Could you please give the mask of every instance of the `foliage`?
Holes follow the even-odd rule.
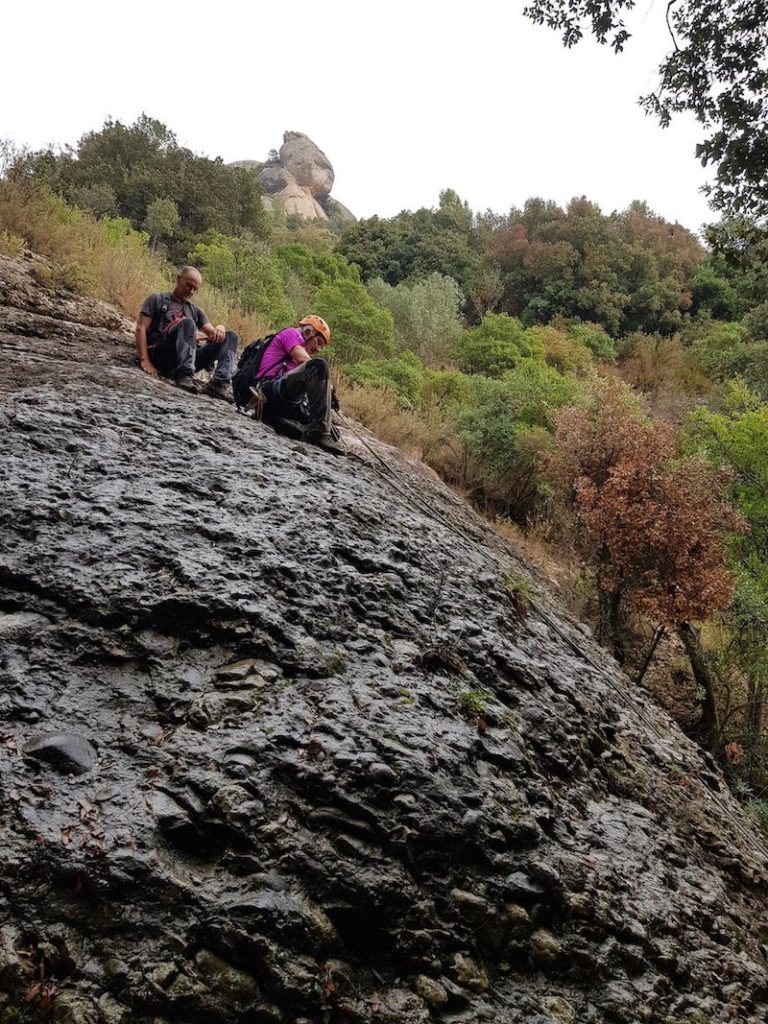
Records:
[[[543,358],[543,346],[528,335],[518,319],[502,314],[487,314],[478,327],[463,331],[456,344],[454,354],[461,370],[471,374],[482,374],[496,377],[515,366],[523,358]]]
[[[703,165],[714,164],[717,168],[716,183],[710,190],[714,205],[729,215],[743,214],[768,225],[768,124],[764,115],[768,104],[768,69],[764,60],[768,44],[768,2],[764,0],[739,0],[726,4],[711,1],[683,0],[665,7],[673,46],[659,67],[659,81],[656,89],[640,101],[665,127],[675,113],[692,112],[704,129],[705,135],[695,150]],[[562,33],[565,45],[570,47],[581,39],[586,28],[601,44],[609,41],[615,50],[621,51],[630,37],[621,16],[635,5],[633,0],[531,0],[524,12],[537,23],[543,23]]]
[[[653,214],[643,203],[634,203],[623,213],[604,216],[596,205],[583,198],[572,200],[565,211],[554,203],[530,198],[522,210],[512,209],[505,222],[488,235],[486,255],[502,274],[503,289],[499,308],[528,324],[545,323],[558,316],[590,322],[612,335],[640,328],[669,333],[678,327],[683,313],[690,304],[689,279],[706,253],[693,235],[678,225],[671,225]]]
[[[483,714],[486,707],[486,697],[481,691],[471,690],[465,690],[459,692],[457,696],[457,703],[462,714],[468,717],[473,718]]]
[[[686,394],[705,393],[711,389],[711,381],[704,370],[699,357],[700,353],[695,347],[686,347],[679,335],[669,338],[656,333],[651,335],[636,331],[623,340],[620,360],[622,377],[631,384],[650,394],[663,390]]]
[[[749,526],[749,532],[735,534],[732,539],[732,554],[737,574],[736,594],[730,613],[730,621],[742,664],[768,680],[768,650],[764,641],[768,633],[768,406],[761,403],[758,397],[743,386],[734,384],[730,387],[722,410],[717,412],[701,407],[690,416],[685,439],[691,449],[706,456],[716,467],[731,467],[735,472],[731,491],[736,504]]]
[[[538,460],[550,442],[554,411],[580,399],[581,386],[574,378],[562,375],[541,361],[525,358],[512,370],[495,379],[478,376],[471,377],[472,395],[470,403],[458,411],[458,433],[468,451],[479,463],[483,485],[475,492],[488,504],[519,522],[525,522],[535,509],[539,491]]]
[[[525,333],[533,351],[542,351],[546,363],[562,373],[572,373],[582,377],[589,371],[593,364],[591,351],[572,335],[552,326],[536,326],[528,329]]]
[[[346,364],[365,359],[391,356],[394,352],[393,323],[391,313],[376,304],[361,283],[359,271],[340,254],[313,251],[298,242],[276,248],[276,255],[284,265],[301,283],[303,293],[311,309],[297,310],[303,315],[311,311],[324,317],[332,327],[334,359]]]
[[[170,199],[157,197],[149,204],[143,226],[153,246],[160,242],[168,241],[175,235],[180,223],[179,212],[175,202]]]
[[[345,230],[337,250],[359,267],[364,280],[379,278],[392,285],[411,279],[423,278],[433,273],[453,278],[464,293],[468,292],[478,260],[471,211],[451,189],[441,192],[437,209],[420,209],[415,212],[405,211],[388,220],[375,217],[359,221]]]
[[[583,556],[595,568],[599,589],[615,612],[621,604],[628,604],[659,622],[673,626],[692,620],[704,619],[727,604],[735,582],[727,567],[725,532],[742,528],[742,521],[725,499],[727,476],[701,459],[679,457],[671,426],[646,419],[625,387],[615,380],[596,383],[588,406],[564,409],[558,418],[554,447],[545,460],[545,471],[561,502],[573,512]]]
[[[378,305],[390,311],[393,317],[395,337],[399,345],[416,353],[426,365],[443,365],[448,359],[462,328],[459,312],[462,301],[460,289],[454,280],[435,272],[420,281],[407,282],[392,286],[379,277],[368,283],[368,292]]]
[[[567,328],[567,332],[574,340],[587,347],[592,353],[595,358],[607,362],[613,362],[617,356],[616,345],[612,339],[599,324],[576,322],[571,322]]]
[[[172,131],[155,119],[143,115],[132,125],[124,125],[119,121],[107,120],[101,130],[85,134],[76,146],[59,152],[50,149],[24,155],[10,169],[10,175],[20,181],[29,180],[46,185],[54,192],[75,205],[83,205],[96,214],[112,212],[127,218],[137,230],[147,224],[151,205],[159,198],[175,204],[179,218],[173,257],[180,260],[200,235],[209,230],[232,234],[245,230],[265,238],[269,230],[267,218],[261,203],[261,192],[256,173],[244,168],[227,167],[221,160],[198,156],[180,145]]]
[[[742,311],[742,303],[731,272],[726,265],[724,257],[720,254],[714,254],[707,257],[698,267],[691,281],[692,291],[692,313],[697,314],[705,313],[710,317],[720,320],[731,321],[739,319]]]
[[[0,235],[21,240],[23,245],[50,259],[50,267],[39,266],[37,272],[51,286],[68,288],[84,294],[116,303],[126,315],[134,318],[146,294],[167,288],[174,271],[149,250],[147,235],[134,229],[126,218],[103,217],[98,221],[91,215],[70,206],[47,189],[10,180],[0,180]],[[208,284],[201,293],[200,302],[214,322],[225,322],[244,337],[256,337],[263,332],[263,321],[233,306],[231,298]]]
[[[471,401],[473,384],[472,377],[455,370],[440,371],[426,369],[423,374],[422,393],[422,401],[427,405],[437,405],[446,410],[450,410],[467,404]]]
[[[211,231],[205,236],[206,240],[197,244],[187,257],[192,264],[200,268],[207,283],[229,294],[234,302],[247,313],[257,314],[271,329],[275,330],[298,319],[295,310],[285,294],[286,268],[280,260],[275,258],[265,246],[252,240],[231,238]]]
[[[347,379],[355,384],[389,388],[402,402],[414,408],[421,404],[423,377],[423,368],[416,354],[406,351],[388,359],[364,359],[354,364],[343,366],[342,371]]]
[[[391,354],[394,350],[392,317],[388,310],[382,310],[371,300],[360,281],[342,278],[334,282],[323,285],[314,296],[314,311],[325,318],[332,326],[334,356],[341,362],[354,362],[365,358]]]

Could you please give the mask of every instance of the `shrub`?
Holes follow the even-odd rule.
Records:
[[[398,356],[381,360],[368,359],[342,368],[344,374],[352,383],[389,388],[399,400],[413,407],[420,406],[423,381],[423,368],[418,358],[412,352],[402,352]]]
[[[464,331],[455,345],[455,356],[462,371],[472,374],[483,374],[490,377],[500,377],[505,371],[514,368],[522,358],[543,358],[543,349],[535,337],[531,337],[518,319],[502,314],[486,314],[480,326]]]
[[[589,349],[570,334],[550,326],[533,326],[526,331],[526,336],[533,350],[543,350],[545,362],[561,373],[573,373],[583,377],[593,365],[592,355]]]

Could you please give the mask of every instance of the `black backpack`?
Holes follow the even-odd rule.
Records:
[[[248,344],[239,357],[237,367],[232,379],[233,392],[236,405],[241,408],[245,407],[252,398],[251,389],[257,378],[258,371],[265,352],[274,337],[274,333],[262,339],[255,340]]]

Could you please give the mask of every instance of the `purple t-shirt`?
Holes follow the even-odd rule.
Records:
[[[299,364],[290,359],[289,353],[298,345],[304,345],[304,340],[298,328],[289,327],[280,331],[275,335],[264,353],[258,372],[259,378],[273,378],[280,377],[296,368]]]

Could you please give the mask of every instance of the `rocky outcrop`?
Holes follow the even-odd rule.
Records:
[[[277,435],[210,398],[192,397],[137,372],[119,319],[103,307],[39,291],[27,260],[0,264],[0,425],[5,446],[0,500],[0,1023],[156,1024],[506,1022],[510,1024],[765,1021],[767,1012],[766,854],[714,768],[532,580],[536,601],[524,614],[518,583],[530,575],[512,550],[446,488],[381,445],[341,460]]]
[[[305,134],[297,132],[285,132],[282,147],[277,155],[265,163],[249,160],[237,161],[232,165],[249,167],[258,174],[260,183],[265,193],[263,200],[267,209],[272,209],[276,200],[281,203],[287,215],[296,215],[308,220],[320,219],[331,222],[334,226],[342,228],[356,219],[341,203],[330,197],[334,179],[334,171],[328,158]]]

